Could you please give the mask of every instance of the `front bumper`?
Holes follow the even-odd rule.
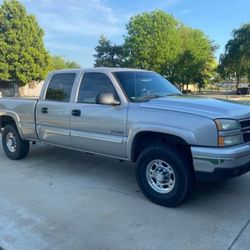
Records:
[[[191,150],[193,158],[193,164],[195,172],[196,178],[197,180],[208,181],[215,181],[223,179],[230,178],[241,175],[250,171],[250,145],[244,144],[226,148],[199,147],[191,147]]]

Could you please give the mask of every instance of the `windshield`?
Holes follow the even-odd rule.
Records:
[[[115,72],[113,73],[121,85],[129,99],[134,102],[146,101],[154,98],[175,95],[182,95],[180,91],[175,87],[167,80],[158,74],[153,72],[131,71],[126,71],[122,72]]]

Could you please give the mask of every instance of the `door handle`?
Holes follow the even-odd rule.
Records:
[[[81,115],[81,110],[74,109],[76,110],[72,110],[72,116],[80,117]]]
[[[48,114],[48,108],[46,107],[42,107],[41,109],[41,113],[46,114]]]

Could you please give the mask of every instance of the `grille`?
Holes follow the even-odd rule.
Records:
[[[250,119],[246,120],[244,120],[240,122],[242,130],[243,129],[249,127],[250,129]]]
[[[242,132],[244,142],[250,142],[250,118],[249,118],[246,120],[240,121],[241,126],[241,130]]]
[[[243,131],[243,138],[244,142],[249,142],[250,140],[250,133],[244,133]]]

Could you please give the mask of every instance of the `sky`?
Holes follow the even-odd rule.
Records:
[[[126,33],[126,24],[133,15],[148,11],[152,11],[158,9],[163,10],[170,14],[188,26],[202,30],[205,34],[220,47],[216,53],[217,59],[224,50],[224,46],[231,37],[233,29],[238,28],[243,24],[250,21],[250,0],[146,0],[125,0],[121,1],[117,0],[20,0],[26,7],[29,13],[36,15],[39,23],[45,32],[45,47],[53,54],[62,56],[68,60],[74,60],[83,67],[92,67],[94,62],[93,54],[95,53],[94,49],[98,42],[99,37],[103,34],[113,42],[118,44],[123,42],[123,37]]]

